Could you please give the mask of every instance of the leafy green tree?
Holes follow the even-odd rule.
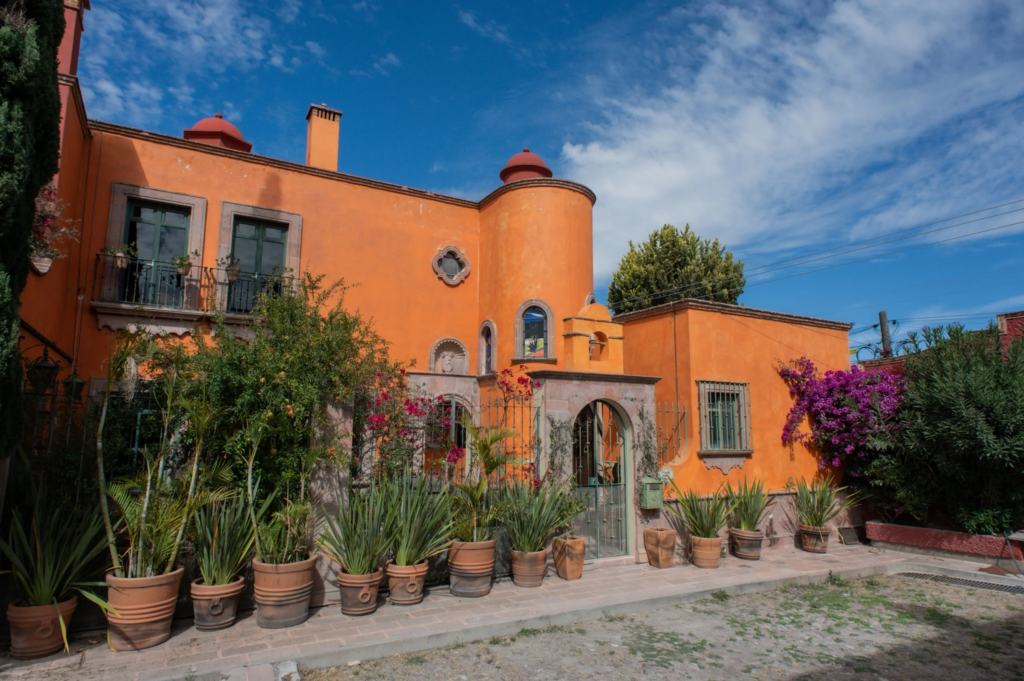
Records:
[[[10,335],[8,331],[19,319],[19,298],[26,281],[36,197],[58,170],[59,146],[60,100],[57,78],[57,52],[65,27],[63,2],[59,0],[0,0],[0,457],[6,456],[20,439],[22,411],[19,406],[21,374],[16,348],[17,334]]]
[[[629,251],[622,259],[609,287],[608,304],[616,314],[626,313],[685,298],[695,298],[735,304],[745,285],[743,273],[744,263],[738,260],[717,240],[702,239],[686,225],[682,231],[668,224],[651,233],[647,241],[638,245],[629,241]]]
[[[900,412],[900,426],[875,444],[881,451],[867,470],[873,505],[894,515],[907,515],[929,523],[937,513],[957,528],[974,533],[998,533],[1004,529],[1024,527],[1024,340],[1020,338],[1004,349],[996,326],[980,331],[968,331],[956,324],[947,328],[926,329],[921,338],[911,337],[915,351],[907,358],[907,391]]]

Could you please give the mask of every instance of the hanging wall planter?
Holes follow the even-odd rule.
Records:
[[[46,257],[30,256],[30,265],[32,270],[39,276],[45,276],[49,271],[53,263],[53,258]]]

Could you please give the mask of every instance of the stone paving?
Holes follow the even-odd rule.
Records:
[[[344,616],[336,605],[317,610],[304,625],[284,630],[259,630],[251,612],[226,631],[203,633],[190,626],[176,626],[169,642],[145,651],[114,653],[103,643],[71,642],[72,656],[61,654],[26,663],[5,659],[0,662],[0,677],[33,681],[40,679],[155,681],[160,680],[275,679],[272,663],[296,662],[299,669],[315,669],[513,634],[521,629],[565,625],[609,616],[637,612],[705,597],[713,591],[754,592],[824,580],[831,571],[845,578],[900,572],[920,557],[861,546],[833,546],[826,555],[815,555],[787,548],[767,550],[758,563],[728,557],[717,570],[703,570],[686,564],[660,571],[645,564],[619,565],[586,571],[581,579],[567,583],[550,573],[541,588],[518,588],[508,580],[496,583],[490,595],[477,600],[452,597],[445,586],[433,587],[420,606],[398,606],[382,603],[375,614],[362,617]]]

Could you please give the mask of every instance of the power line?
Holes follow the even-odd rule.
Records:
[[[936,229],[878,243],[856,249],[848,250],[819,258],[807,260],[809,257],[867,243],[906,232],[917,231],[933,225],[973,215],[1024,202],[1024,198],[1014,201],[985,208],[941,220],[891,232],[867,239],[849,243],[778,261],[754,268],[737,277],[718,277],[712,280],[737,281],[748,276],[758,276],[793,267],[876,247],[895,242],[982,221],[1024,210],[1024,208],[1016,209],[1002,213],[943,227]],[[626,303],[650,299],[676,293],[682,293],[699,288],[709,283],[709,279],[684,286],[645,294],[620,301]],[[767,269],[799,259],[801,262],[772,269]],[[995,230],[983,230],[963,236],[969,236]],[[942,243],[949,240],[939,240],[925,245],[933,243]],[[876,257],[885,257],[884,256],[873,256],[869,259]],[[735,289],[726,289],[727,292]],[[896,253],[903,251],[892,251]],[[862,262],[862,260],[852,262]],[[790,277],[785,277],[780,280]]]

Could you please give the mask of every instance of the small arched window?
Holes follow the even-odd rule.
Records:
[[[539,307],[534,306],[527,309],[523,315],[523,358],[548,357],[547,338],[547,328],[548,320],[545,311]]]
[[[494,373],[493,366],[493,335],[489,327],[484,327],[483,331],[484,359],[483,374],[489,374]]]

